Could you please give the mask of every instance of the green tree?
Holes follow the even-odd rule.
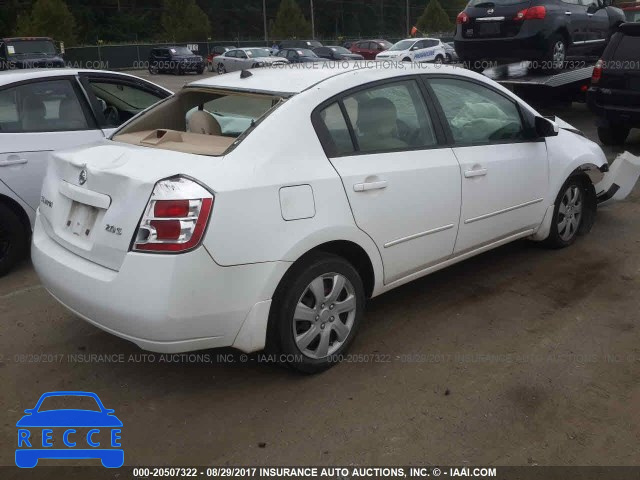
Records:
[[[36,0],[31,10],[30,14],[22,14],[18,16],[17,23],[17,31],[18,35],[29,36],[47,36],[52,38],[57,41],[63,41],[67,45],[72,45],[76,43],[76,37],[75,32],[76,28],[75,19],[64,0]]]
[[[449,19],[448,15],[437,0],[430,0],[423,13],[418,19],[416,26],[420,32],[424,33],[431,32],[445,32],[451,30],[453,26]]]
[[[271,37],[278,39],[295,38],[311,37],[311,26],[304,16],[299,6],[295,0],[281,0],[277,15],[271,33]]]
[[[211,32],[211,27],[208,15],[195,3],[195,0],[165,0],[161,22],[166,39],[176,42],[206,40]]]

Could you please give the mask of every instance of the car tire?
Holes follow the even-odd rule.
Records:
[[[567,55],[567,42],[563,35],[556,33],[551,36],[548,44],[546,53],[542,61],[541,69],[549,71],[559,71],[564,69]]]
[[[544,242],[545,246],[557,249],[567,247],[574,243],[577,237],[582,231],[583,223],[586,218],[591,218],[590,224],[593,221],[593,212],[589,212],[589,196],[585,184],[585,180],[582,176],[574,175],[567,179],[561,188],[555,202],[555,206],[549,235]]]
[[[630,128],[622,126],[616,125],[612,125],[608,127],[598,127],[598,136],[602,144],[610,146],[611,145],[620,145],[624,144],[630,132]]]
[[[344,258],[329,253],[317,252],[308,255],[296,263],[288,272],[276,291],[270,313],[270,329],[274,330],[269,337],[278,342],[277,348],[267,348],[281,353],[281,360],[297,371],[310,374],[324,371],[340,361],[341,356],[352,344],[363,316],[365,305],[365,293],[362,280],[357,270]]]
[[[434,64],[436,64],[440,65],[444,63],[444,57],[443,59],[442,55],[438,55],[434,60]]]
[[[453,60],[452,59],[451,55],[447,53],[446,56],[446,62],[448,63],[452,63]]]
[[[197,68],[197,73],[198,75],[202,75],[204,71],[204,68],[199,68],[198,70]]]
[[[159,70],[157,66],[153,67],[150,63],[148,67],[149,74],[154,75],[158,74],[159,72]]]
[[[402,62],[409,62],[413,61],[408,57],[406,57],[402,59]]]
[[[217,72],[220,76],[221,75],[226,73],[226,69],[224,65],[221,62],[219,65],[218,63]]]
[[[6,275],[25,255],[27,248],[29,237],[24,225],[15,212],[6,205],[0,203],[0,277]]]

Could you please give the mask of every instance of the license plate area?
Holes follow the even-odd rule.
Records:
[[[94,228],[99,212],[98,208],[75,201],[72,201],[72,203],[68,217],[66,221],[65,228],[71,235],[85,239],[89,238]]]
[[[478,35],[481,36],[491,36],[500,35],[501,31],[501,22],[490,21],[492,22],[477,22],[475,27]]]

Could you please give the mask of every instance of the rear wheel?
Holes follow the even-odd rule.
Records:
[[[564,68],[567,52],[567,43],[564,37],[561,34],[557,33],[551,36],[548,48],[542,63],[542,69],[552,71],[561,70]]]
[[[620,145],[624,144],[630,132],[630,128],[622,126],[616,125],[612,125],[608,127],[598,127],[598,136],[601,142],[605,145]]]
[[[361,278],[357,271],[351,264],[341,257],[325,253],[313,253],[292,268],[275,293],[271,314],[271,326],[277,329],[277,338],[283,358],[292,368],[305,373],[316,373],[324,370],[339,362],[341,356],[349,347],[355,336],[363,314],[365,303],[365,294]]]
[[[439,55],[435,58],[434,63],[437,64],[443,64],[444,62],[444,58],[440,55]]]
[[[28,240],[28,235],[23,224],[18,216],[9,208],[6,205],[0,204],[0,277],[8,273],[25,254]]]
[[[413,61],[408,57],[406,57],[401,60],[404,62],[409,62]]]
[[[221,63],[219,63],[217,69],[217,73],[221,75],[226,73],[226,70],[223,64]]]

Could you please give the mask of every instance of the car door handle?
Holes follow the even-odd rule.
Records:
[[[387,183],[386,179],[381,181],[353,184],[353,188],[355,192],[360,192],[373,190],[380,189],[384,189],[387,187]]]
[[[0,161],[0,167],[4,167],[18,165],[25,164],[29,161],[28,160],[23,158],[12,158]]]
[[[487,174],[488,170],[486,168],[482,168],[480,169],[472,170],[468,170],[464,172],[465,179],[466,178],[470,178],[474,177],[483,176]]]
[[[568,16],[572,15],[572,12],[568,11],[565,11],[565,15],[569,15]]]
[[[587,13],[588,18],[589,17],[593,17],[594,14],[592,13]]]

